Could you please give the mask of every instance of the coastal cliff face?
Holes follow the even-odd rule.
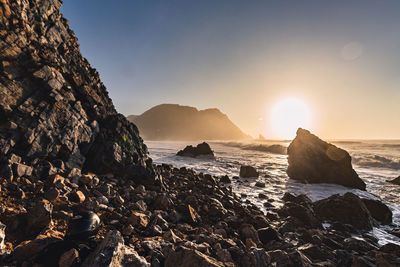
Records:
[[[217,109],[212,109],[198,110],[193,107],[177,105],[178,104],[161,104],[150,109],[138,116],[132,115],[128,116],[128,119],[136,124],[145,140],[233,140],[248,139],[249,137],[238,128],[227,116]]]
[[[0,154],[3,164],[22,162],[29,165],[45,160],[50,162],[61,159],[68,168],[83,168],[89,171],[104,173],[111,171],[119,171],[128,165],[131,172],[152,175],[152,165],[147,156],[147,149],[139,135],[137,128],[126,120],[124,116],[117,113],[97,72],[80,53],[78,42],[66,19],[61,16],[59,9],[63,2],[56,0],[2,0],[0,11],[0,100]]]

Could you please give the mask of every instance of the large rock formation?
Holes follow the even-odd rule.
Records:
[[[178,156],[193,157],[202,157],[213,158],[215,157],[213,152],[209,144],[205,142],[199,144],[195,147],[191,145],[187,146],[182,150],[178,151],[177,154]]]
[[[194,107],[184,106],[173,104],[161,104],[150,109],[138,116],[131,115],[127,118],[136,124],[140,130],[141,134],[145,140],[235,140],[251,138],[245,134],[224,114],[217,109],[198,110]]]
[[[0,93],[0,153],[3,175],[12,178],[13,174],[11,165],[15,163],[15,159],[28,165],[36,165],[43,161],[52,162],[61,159],[68,168],[82,168],[99,173],[127,170],[124,174],[130,176],[154,176],[152,165],[147,156],[147,149],[139,135],[137,128],[116,111],[104,85],[101,81],[97,72],[80,53],[77,39],[69,28],[68,21],[58,12],[62,2],[58,0],[3,0],[0,4]]]
[[[352,167],[351,158],[348,152],[320,139],[306,130],[299,128],[297,131],[297,136],[291,143],[288,148],[288,164],[287,173],[290,178],[310,183],[324,183],[337,184],[358,189],[365,190],[366,186]]]

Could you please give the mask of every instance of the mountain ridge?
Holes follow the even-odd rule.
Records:
[[[131,115],[127,116],[128,120],[132,122],[137,126],[142,137],[148,140],[168,140],[172,141],[183,140],[238,140],[251,138],[247,135],[230,120],[228,116],[216,108],[211,108],[200,110],[195,107],[176,104],[160,104],[151,108],[139,115]]]

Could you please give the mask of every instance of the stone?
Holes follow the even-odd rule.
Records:
[[[138,255],[138,254],[133,248],[129,247],[124,244],[124,240],[122,236],[119,231],[113,230],[109,231],[101,243],[97,247],[95,251],[86,259],[82,266],[121,266],[144,267],[150,267],[150,264],[146,260],[146,259]]]
[[[6,225],[4,225],[4,224],[0,222],[0,254],[2,254],[4,248],[5,242],[5,233]]]
[[[324,141],[320,139],[306,130],[298,128],[296,137],[291,143],[288,148],[288,163],[287,174],[292,179],[310,183],[322,183],[337,184],[352,188],[356,188],[362,190],[366,190],[366,185],[359,177],[352,167],[351,158],[348,152]]]
[[[261,242],[265,245],[274,240],[277,241],[281,240],[279,233],[274,229],[270,227],[266,227],[268,228],[262,228],[257,230],[258,236]]]
[[[100,219],[97,214],[91,211],[83,211],[76,214],[70,220],[68,226],[67,232],[67,236],[69,240],[85,240],[96,235],[98,231],[100,224]]]
[[[26,231],[29,235],[34,237],[38,234],[45,229],[49,227],[52,222],[52,217],[53,205],[47,201],[43,200],[45,201],[36,202],[32,208],[28,210],[27,217],[27,227]]]
[[[383,224],[391,224],[392,222],[392,216],[393,216],[392,212],[389,207],[380,201],[371,199],[367,199],[363,198],[362,201],[365,205],[373,218]]]
[[[253,225],[249,224],[242,224],[242,225],[240,228],[240,235],[242,240],[250,239],[256,244],[260,243],[260,239],[259,238],[258,233],[255,229]]]
[[[257,181],[255,184],[256,187],[265,188],[266,184],[265,186],[265,182],[263,182]]]
[[[178,156],[191,157],[200,157],[215,158],[214,154],[209,144],[205,142],[203,142],[194,147],[191,145],[187,146],[182,150],[178,151],[177,154]]]
[[[227,184],[231,183],[231,182],[230,178],[226,175],[222,176],[221,175],[220,182],[221,182],[225,184]]]
[[[74,191],[73,191],[68,194],[68,197],[69,201],[77,203],[83,203],[85,200],[85,196],[82,191],[78,190]]]
[[[69,267],[73,265],[75,261],[79,258],[79,253],[76,249],[72,248],[74,249],[69,250],[62,254],[58,262],[59,267]]]
[[[32,167],[19,163],[14,163],[13,166],[13,174],[17,176],[18,177],[26,176],[28,177],[32,175]]]
[[[240,168],[240,172],[239,176],[243,178],[251,178],[258,177],[259,175],[259,174],[255,168],[251,166],[243,165]]]
[[[329,221],[334,222],[339,222],[345,224],[349,224],[359,230],[371,230],[373,226],[373,220],[369,211],[363,202],[359,197],[352,193],[348,192],[342,196],[338,194],[332,196],[328,198],[317,201],[313,204],[314,210],[318,218]]]
[[[177,267],[175,266],[186,267],[200,266],[209,267],[224,267],[225,265],[221,262],[194,249],[190,249],[182,246],[180,246],[173,252],[169,254],[165,262],[165,267]]]
[[[135,211],[134,210],[128,219],[128,221],[134,226],[139,227],[143,227],[143,228],[147,227],[147,226],[149,222],[149,218],[146,214],[139,212]]]

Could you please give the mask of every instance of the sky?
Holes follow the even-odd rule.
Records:
[[[247,1],[237,0],[197,1],[181,0],[155,1],[147,0],[129,1],[83,0],[77,1],[65,0],[61,11],[78,37],[82,53],[98,71],[118,111],[126,115],[142,113],[153,106],[163,103],[172,103],[193,106],[199,109],[218,108],[244,131],[254,136],[261,134],[268,139],[287,138],[289,126],[276,125],[276,121],[284,119],[283,113],[287,110],[282,103],[292,103],[287,99],[295,99],[304,108],[297,111],[301,119],[302,114],[307,114],[307,125],[302,125],[323,138],[332,139],[400,139],[400,0],[325,1],[317,0]],[[278,105],[283,111],[275,112]]]

